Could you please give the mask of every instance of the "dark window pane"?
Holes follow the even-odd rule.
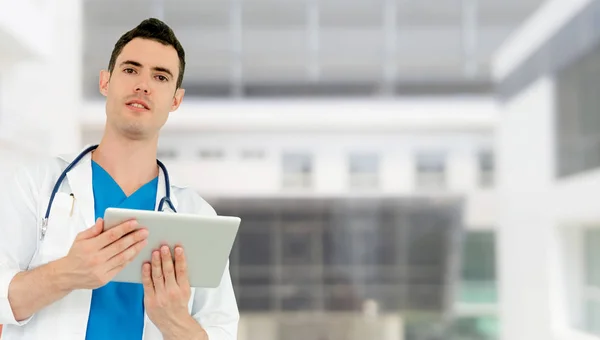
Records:
[[[362,304],[362,300],[356,287],[351,284],[340,284],[342,285],[328,286],[325,287],[324,298],[325,309],[333,311],[352,311],[359,310]]]
[[[347,265],[352,263],[352,238],[349,231],[341,228],[325,229],[322,235],[323,241],[323,247],[322,251],[323,255],[323,261],[325,265]]]
[[[462,276],[465,281],[494,281],[496,276],[495,235],[493,231],[474,231],[466,233],[463,248],[463,255]]]
[[[392,265],[397,264],[397,258],[396,254],[398,247],[395,231],[390,233],[380,233],[379,240],[377,248],[377,263],[383,265]]]
[[[239,279],[239,285],[243,287],[247,287],[256,286],[266,287],[272,284],[272,279],[270,275],[266,276],[258,276],[254,277],[240,276]]]
[[[266,311],[271,310],[271,303],[269,297],[251,296],[247,296],[238,296],[238,305],[241,312],[250,311],[248,312],[257,311]]]
[[[283,236],[282,243],[282,261],[284,265],[299,264],[310,264],[314,262],[312,254],[313,253],[312,248],[313,245],[312,240],[313,236],[310,230],[287,230],[281,235]]]
[[[239,261],[241,265],[271,265],[273,261],[271,234],[268,232],[240,232],[236,241],[236,245],[239,249]]]
[[[281,304],[282,310],[287,311],[298,311],[315,310],[315,296],[313,286],[288,285],[286,286],[280,286],[279,288],[282,292],[282,297]]]

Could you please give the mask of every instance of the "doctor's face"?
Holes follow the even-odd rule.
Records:
[[[168,46],[152,40],[137,38],[129,42],[118,57],[112,72],[102,71],[100,75],[100,91],[106,98],[107,128],[132,139],[152,139],[157,137],[159,131],[165,123],[170,112],[174,111],[179,107],[185,90],[176,88],[179,71],[179,59],[176,51],[172,46]]]

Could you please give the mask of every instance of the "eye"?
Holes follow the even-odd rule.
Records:
[[[125,73],[129,73],[130,74],[135,73],[135,70],[132,68],[127,68],[123,70]]]
[[[159,81],[164,82],[168,81],[168,78],[163,75],[158,75],[156,76]]]

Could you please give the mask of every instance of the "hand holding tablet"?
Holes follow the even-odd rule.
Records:
[[[202,288],[215,288],[219,285],[228,261],[241,221],[240,217],[224,216],[206,216],[187,214],[115,208],[110,208],[105,211],[104,222],[104,229],[107,230],[125,221],[134,219],[139,223],[140,227],[148,230],[148,243],[135,259],[114,277],[113,281],[120,282],[143,283],[142,273],[144,263],[151,263],[153,251],[159,251],[163,245],[168,246],[170,254],[165,254],[177,260],[178,255],[174,253],[176,246],[181,246],[184,252],[185,264],[190,286]]]

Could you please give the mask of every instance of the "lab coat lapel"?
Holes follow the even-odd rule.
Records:
[[[79,163],[72,168],[67,175],[67,177],[71,190],[75,198],[75,203],[85,223],[84,230],[94,225],[95,219],[94,203],[92,177],[91,158],[91,153],[89,153],[79,161]]]

